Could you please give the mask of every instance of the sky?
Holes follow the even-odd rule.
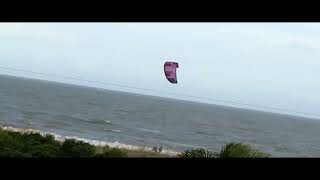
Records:
[[[203,102],[208,103],[256,109],[257,107],[241,105],[247,104],[285,109],[290,113],[297,112],[311,113],[320,118],[320,43],[320,23],[0,23],[0,74],[14,75],[32,78],[42,79],[136,93]],[[175,61],[180,64],[177,70],[178,84],[170,84],[164,76],[163,67],[164,61]],[[60,76],[48,76],[32,73],[13,71],[3,68],[6,67],[59,75]],[[102,82],[96,83],[66,79],[61,76],[67,76]],[[115,84],[136,87],[135,89],[111,85]],[[222,101],[230,101],[239,103],[226,103]],[[204,98],[194,98],[190,96],[196,96]]]

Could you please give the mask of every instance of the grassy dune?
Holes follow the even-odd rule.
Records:
[[[146,157],[171,157],[168,155],[150,151],[144,150],[132,150],[117,148],[112,148],[108,146],[96,146],[80,141],[72,139],[68,139],[64,141],[56,141],[52,135],[41,135],[40,133],[34,132],[30,130],[26,130],[21,132],[14,132],[9,130],[5,130],[0,128],[0,157],[64,157],[73,157],[94,158],[135,157],[133,158]]]
[[[25,132],[15,132],[8,130],[0,129],[0,157],[4,157],[35,158],[56,158],[60,157],[67,158],[163,158],[174,157],[165,154],[143,150],[132,150],[117,148],[112,148],[108,146],[95,146],[84,142],[71,139],[67,139],[63,141],[56,141],[52,135],[41,135],[40,133],[27,131]],[[220,152],[213,152],[203,149],[193,149],[182,152],[175,157],[180,158],[237,158],[241,157],[248,158],[253,158],[270,157],[270,155],[254,149],[247,145],[239,143],[229,143],[222,148]]]

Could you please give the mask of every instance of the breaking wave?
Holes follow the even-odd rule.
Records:
[[[104,129],[104,131],[108,131],[117,132],[121,132],[121,130],[113,129]]]
[[[163,133],[161,131],[149,129],[143,128],[139,128],[136,130],[144,131],[145,132],[158,133]]]

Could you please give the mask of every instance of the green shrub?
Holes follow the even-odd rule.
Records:
[[[262,158],[269,157],[270,155],[259,151],[252,148],[248,145],[247,145],[240,143],[230,143],[226,145],[225,145],[219,153],[217,153],[217,157],[220,158]]]
[[[79,141],[73,140],[75,139],[71,139],[69,140],[65,140],[60,150],[60,155],[63,157],[93,157],[95,153],[95,147],[92,145]]]
[[[42,136],[38,133],[28,133],[24,134],[19,132],[11,132],[0,129],[0,157],[71,157],[91,157],[114,158],[119,158],[131,156],[147,157],[156,156],[150,152],[136,151],[131,151],[115,148],[111,148],[107,146],[103,147],[103,149],[99,148],[99,152],[96,152],[98,148],[94,147],[93,145],[72,139],[73,140],[67,140],[62,144],[54,140],[54,136],[50,135]],[[224,146],[219,153],[209,151],[203,148],[190,150],[187,150],[178,155],[178,157],[187,158],[261,158],[270,157],[270,155],[252,148],[248,145],[240,143],[229,143]],[[95,155],[96,153],[100,154]]]
[[[104,147],[103,152],[103,153],[96,156],[96,157],[105,158],[120,158],[127,157],[127,152],[124,150],[116,148],[109,148],[108,146]]]
[[[214,153],[211,152],[202,148],[199,149],[187,150],[183,152],[180,155],[179,153],[179,157],[184,158],[214,158]]]
[[[270,157],[270,155],[266,153],[261,152],[252,148],[248,145],[240,143],[230,143],[225,145],[219,153],[211,152],[207,150],[203,149],[186,150],[180,154],[179,153],[179,157],[186,158],[263,158]]]
[[[37,145],[29,149],[28,153],[34,157],[43,157],[48,158],[59,157],[60,153],[60,147],[56,145],[48,144],[45,144],[41,145]]]

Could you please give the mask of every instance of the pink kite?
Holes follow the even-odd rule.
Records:
[[[167,78],[169,82],[176,84],[177,82],[176,68],[177,69],[179,67],[177,62],[166,62],[164,65],[164,70],[166,77]]]

